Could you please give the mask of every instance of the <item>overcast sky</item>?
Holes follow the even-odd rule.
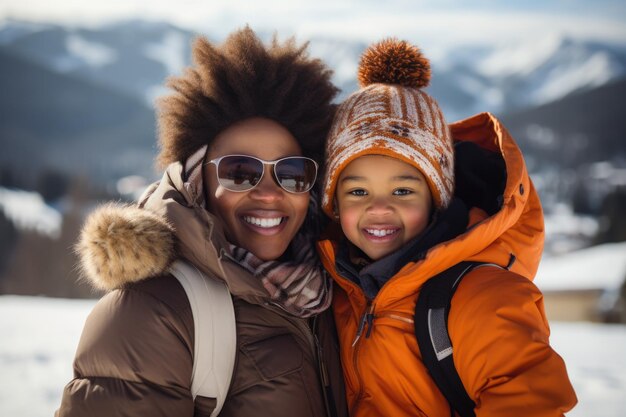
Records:
[[[201,32],[223,35],[247,23],[257,30],[276,30],[283,34],[294,34],[305,37],[324,35],[350,37],[367,41],[375,40],[383,36],[418,37],[424,42],[443,42],[482,41],[489,42],[557,34],[626,43],[626,0],[475,0],[471,1],[453,0],[384,1],[376,0],[310,0],[306,1],[292,0],[230,0],[226,1],[210,0],[107,0],[96,2],[81,0],[0,0],[0,20],[7,18],[88,26],[104,24],[112,20],[138,18],[169,21],[180,26]]]

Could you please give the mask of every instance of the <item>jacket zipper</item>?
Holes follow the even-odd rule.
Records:
[[[365,297],[363,291],[359,286],[340,274],[335,270],[336,280],[340,287],[346,288],[346,286],[351,287],[358,293],[360,293],[366,300],[366,306],[363,314],[361,315],[356,335],[352,343],[353,352],[352,359],[352,366],[356,375],[357,393],[354,404],[349,411],[350,416],[356,415],[356,411],[363,395],[363,386],[357,360],[360,348],[363,343],[359,343],[366,326],[365,339],[369,338],[373,329],[373,320],[377,317],[374,312],[375,308],[375,304],[369,299]],[[385,314],[384,316],[396,319],[405,322],[413,322],[412,317],[411,319],[394,314]],[[328,261],[330,265],[334,265],[333,256],[332,258],[324,248],[321,255]],[[383,288],[390,285],[388,281],[379,292],[376,297],[378,299]],[[397,278],[396,275],[392,280]]]
[[[324,400],[327,417],[336,417],[336,412],[331,407],[328,400],[328,389],[331,389],[330,384],[330,380],[323,357],[321,345],[317,336],[314,330],[317,324],[317,317],[314,317],[311,323],[306,320],[294,320],[293,323],[298,327],[302,328],[304,333],[309,341],[309,345],[315,355],[318,368],[319,376],[321,379],[322,387],[322,393]]]
[[[357,357],[362,343],[358,343],[365,331],[365,339],[369,338],[373,329],[374,319],[384,317],[400,321],[404,323],[414,324],[414,319],[411,317],[406,317],[406,314],[389,312],[385,313],[374,313],[375,305],[369,299],[366,308],[360,319],[359,326],[351,347],[354,349],[353,356],[353,368],[355,372],[358,384],[358,389],[354,404],[351,408],[349,414],[351,416],[356,415],[356,411],[363,395],[363,388],[362,379],[359,370]]]
[[[311,328],[317,354],[318,369],[323,387],[323,393],[326,410],[326,415],[330,417],[336,417],[336,408],[333,401],[333,405],[332,406],[329,397],[333,396],[332,389],[325,360],[324,359],[323,350],[317,334],[317,322],[318,316],[315,316],[312,320]]]
[[[368,303],[365,311],[361,317],[358,329],[354,340],[351,347],[355,346],[362,335],[364,329],[367,325],[366,338],[370,337],[373,326],[373,321],[375,317],[373,313],[373,305],[368,299]]]
[[[366,326],[365,338],[369,338],[373,327],[373,322],[375,318],[374,311],[374,304],[368,298],[365,310],[361,317],[356,336],[352,344],[354,351],[352,356],[353,360],[353,367],[358,385],[358,389],[354,404],[351,408],[349,414],[351,416],[356,415],[356,411],[363,395],[363,388],[362,379],[359,371],[358,362],[358,354],[362,343],[358,343]]]

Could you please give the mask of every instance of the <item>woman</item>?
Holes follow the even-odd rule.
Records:
[[[225,281],[232,295],[236,318],[237,352],[232,381],[220,416],[309,416],[344,415],[345,405],[341,374],[331,324],[322,313],[330,305],[331,287],[314,254],[314,220],[317,206],[311,196],[324,139],[334,111],[331,101],[337,91],[330,82],[330,71],[318,60],[311,59],[292,41],[265,47],[248,27],[231,35],[220,47],[200,38],[194,46],[195,66],[169,84],[176,91],[162,102],[159,116],[161,151],[159,159],[167,168],[161,181],[148,189],[136,207],[105,206],[89,217],[77,246],[85,274],[97,287],[111,291],[99,301],[87,321],[74,361],[74,379],[66,386],[58,416],[209,416],[215,408],[216,399],[197,396],[194,403],[190,390],[193,355],[194,322],[186,294],[176,279],[166,271],[175,259],[185,259],[208,276]]]

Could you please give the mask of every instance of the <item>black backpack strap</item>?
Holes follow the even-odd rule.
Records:
[[[453,350],[448,332],[448,317],[452,297],[459,283],[465,274],[481,263],[462,262],[429,279],[422,288],[416,304],[414,320],[416,338],[421,352],[424,364],[438,387],[450,404],[452,415],[455,410],[462,417],[474,417],[475,404],[466,392],[461,380],[454,365],[452,354]]]

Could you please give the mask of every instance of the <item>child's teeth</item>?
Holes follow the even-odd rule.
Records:
[[[269,218],[257,218],[249,216],[244,216],[244,220],[249,223],[259,227],[265,228],[269,228],[274,227],[280,224],[282,220],[282,217],[267,219]]]
[[[371,229],[367,229],[367,232],[373,235],[378,237],[382,237],[393,233],[396,231],[394,230],[385,230]]]

